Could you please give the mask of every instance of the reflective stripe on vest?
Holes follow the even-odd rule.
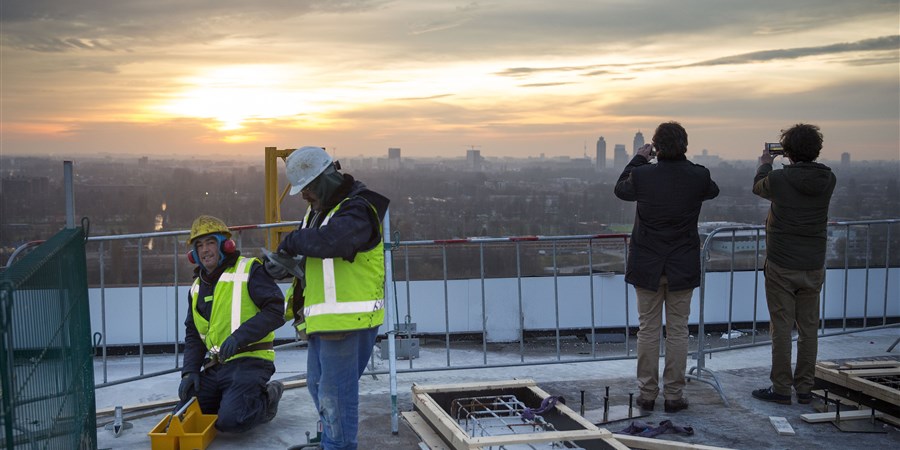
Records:
[[[307,264],[321,264],[321,280],[322,296],[321,300],[314,298],[307,297],[303,312],[308,332],[313,333],[321,331],[344,331],[367,328],[380,325],[383,321],[384,308],[383,287],[384,278],[383,259],[381,259],[381,268],[375,270],[381,272],[381,285],[373,288],[372,293],[377,292],[381,294],[381,298],[367,299],[346,299],[340,302],[337,297],[337,283],[335,265],[335,258],[307,258]],[[319,227],[325,227],[343,202],[330,211]],[[339,264],[370,264],[367,258],[360,257],[353,263],[340,260]],[[354,315],[371,315],[358,324],[345,322],[347,320],[353,321]],[[371,252],[380,252],[383,256],[383,245],[380,241],[376,247],[366,252],[361,252],[358,256]],[[361,280],[342,280],[341,283],[355,283]],[[308,277],[307,289],[305,293],[309,292],[310,286]],[[308,265],[306,274],[310,276],[310,269]],[[330,318],[322,317],[327,315],[338,315]],[[306,225],[309,214],[303,219]],[[371,282],[371,279],[367,280],[363,279],[362,282]]]
[[[247,283],[249,279],[249,271],[246,270],[247,266],[253,260],[246,258],[242,258],[233,273],[225,272],[219,277],[219,282],[233,282],[231,304],[231,333],[237,330],[241,324],[241,312],[243,285]]]
[[[250,271],[253,263],[257,259],[251,258],[239,257],[236,265],[225,270],[220,276],[213,290],[213,302],[209,320],[216,320],[212,323],[201,316],[197,307],[198,302],[204,300],[198,298],[200,281],[198,276],[191,288],[192,312],[196,329],[207,348],[215,353],[228,336],[240,327],[243,321],[252,317],[260,311],[249,295],[248,284]],[[244,357],[255,357],[274,361],[274,350],[255,350],[238,354],[229,359]],[[274,341],[274,332],[270,332],[261,339],[251,344]],[[223,322],[227,317],[228,323]]]

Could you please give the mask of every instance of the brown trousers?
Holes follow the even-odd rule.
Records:
[[[817,332],[819,320],[819,296],[824,279],[825,269],[811,270],[795,270],[783,268],[768,260],[765,267],[765,282],[766,296],[770,317],[770,331],[772,346],[772,365],[770,377],[774,391],[782,395],[791,395],[791,386],[800,394],[809,394],[813,387],[817,354]],[[792,330],[795,324],[798,332],[796,365],[792,374],[791,367],[792,345]]]
[[[654,400],[659,392],[659,356],[663,306],[665,306],[666,319],[665,362],[663,378],[665,400],[676,400],[682,398],[682,392],[685,385],[685,373],[687,362],[688,338],[688,320],[693,289],[669,291],[667,277],[661,276],[658,292],[641,288],[635,286],[640,325],[638,333],[637,354],[637,378],[641,399]]]

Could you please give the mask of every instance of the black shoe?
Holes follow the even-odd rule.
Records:
[[[264,422],[269,422],[276,416],[279,402],[282,396],[284,390],[284,386],[282,382],[275,380],[268,382],[266,386],[268,400],[266,413]]]
[[[770,387],[756,390],[752,391],[752,395],[753,397],[764,401],[773,402],[786,405],[791,405],[792,400],[790,395],[784,395],[776,393],[771,386]]]
[[[664,400],[664,411],[667,413],[674,413],[688,408],[688,401],[683,397],[676,400]]]
[[[812,394],[810,393],[799,393],[799,392],[796,394],[797,398],[797,402],[800,404],[807,404],[811,403],[812,399]]]
[[[636,405],[643,411],[653,411],[655,404],[655,400],[646,400],[640,397],[636,398]]]

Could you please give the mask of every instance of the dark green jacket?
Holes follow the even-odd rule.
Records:
[[[784,268],[798,270],[816,270],[824,267],[827,241],[827,222],[830,199],[836,184],[836,178],[829,167],[815,162],[800,162],[786,166],[782,169],[774,170],[771,164],[763,164],[758,168],[754,181],[753,192],[760,197],[770,200],[771,204],[766,224],[766,236],[767,258]]]

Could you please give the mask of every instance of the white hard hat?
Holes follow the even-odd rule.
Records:
[[[292,186],[290,191],[290,195],[295,195],[299,192],[327,169],[333,162],[332,157],[326,153],[324,149],[320,147],[310,146],[304,146],[292,152],[286,159],[286,175]]]

